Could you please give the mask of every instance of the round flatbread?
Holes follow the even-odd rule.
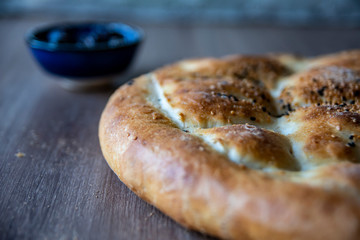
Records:
[[[118,89],[111,97],[102,115],[99,128],[101,148],[110,167],[125,184],[140,197],[153,205],[182,225],[208,234],[229,239],[360,239],[360,51],[348,51],[314,58],[302,58],[287,54],[276,54],[261,56],[230,56],[219,59],[209,58],[186,60],[162,68],[136,78]]]

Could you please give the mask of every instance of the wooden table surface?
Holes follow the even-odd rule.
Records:
[[[97,132],[100,115],[113,89],[84,93],[67,92],[57,86],[49,75],[45,74],[33,60],[25,46],[23,36],[29,28],[54,20],[50,19],[37,20],[24,18],[12,19],[0,19],[0,239],[134,239],[211,239],[209,237],[184,229],[150,205],[140,199],[121,183],[105,162],[99,147]],[[360,31],[356,30],[286,29],[258,27],[194,26],[151,26],[144,23],[143,27],[146,33],[146,40],[139,52],[137,60],[131,70],[122,78],[125,80],[163,65],[183,58],[207,56],[218,56],[235,53],[258,54],[268,52],[284,52],[289,51],[307,55],[312,55],[360,47]],[[22,158],[17,153],[25,153]]]

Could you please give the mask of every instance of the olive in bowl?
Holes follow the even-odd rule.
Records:
[[[34,57],[43,69],[52,74],[59,76],[57,79],[60,85],[68,89],[84,89],[113,81],[117,75],[126,70],[132,61],[139,46],[143,39],[143,33],[141,29],[125,24],[117,22],[106,22],[98,23],[89,22],[85,23],[66,23],[36,28],[30,31],[26,37],[26,41]]]

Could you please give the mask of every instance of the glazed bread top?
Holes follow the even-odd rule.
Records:
[[[301,58],[290,55],[270,55],[266,57],[248,56],[232,56],[219,59],[210,58],[187,60],[166,67],[149,74],[151,93],[148,100],[180,128],[201,138],[219,152],[228,156],[229,160],[256,169],[273,170],[303,171],[313,169],[323,165],[347,161],[355,163],[360,161],[360,147],[358,141],[360,134],[360,117],[359,110],[360,88],[360,51],[352,51],[310,59]]]

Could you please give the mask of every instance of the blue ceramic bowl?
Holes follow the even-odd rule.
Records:
[[[104,79],[108,79],[107,76],[113,76],[122,72],[129,66],[133,59],[137,49],[143,38],[143,33],[141,29],[121,23],[115,22],[104,22],[100,23],[90,22],[84,23],[65,23],[37,28],[31,31],[26,37],[26,41],[34,57],[43,68],[48,72],[59,76],[68,79],[75,84],[84,85],[94,84]]]

